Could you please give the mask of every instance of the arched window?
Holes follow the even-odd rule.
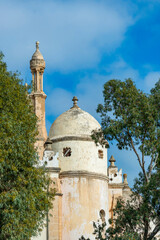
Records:
[[[100,217],[103,223],[104,221],[105,223],[105,215],[106,215],[104,210],[102,208],[99,213]]]

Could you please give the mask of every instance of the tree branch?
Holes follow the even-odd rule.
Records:
[[[154,160],[153,156],[152,156],[150,164],[148,168],[149,169],[148,174],[149,179],[150,178],[153,167],[153,160]]]
[[[148,240],[152,240],[155,235],[160,231],[160,222],[158,222],[158,223],[155,227],[153,231],[152,231],[150,235],[147,239]]]
[[[145,170],[144,152],[143,152],[143,147],[142,147],[142,165],[144,170]],[[143,145],[142,145],[143,146]]]
[[[146,181],[147,183],[148,181],[148,180],[144,165],[141,161],[140,157],[139,156],[139,155],[136,150],[132,139],[129,133],[129,129],[128,132],[130,138],[131,144],[131,145],[133,149],[133,151],[134,151],[136,155],[141,168],[145,177]]]
[[[132,147],[138,159],[139,163],[142,169],[142,164],[138,153],[137,152],[133,143],[133,141],[131,137],[130,138]]]
[[[144,234],[143,239],[146,240],[147,238],[149,228],[149,224],[147,219],[146,221],[146,216],[145,214],[143,218],[144,222],[144,228],[145,226],[144,230]]]
[[[153,165],[154,157],[152,156],[151,162],[148,168],[149,169],[148,174],[148,178],[152,177],[151,176],[151,173],[157,162],[158,156],[160,155],[156,154],[158,155],[156,156],[154,164]]]

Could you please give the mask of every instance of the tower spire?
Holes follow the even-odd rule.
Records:
[[[38,149],[39,158],[42,159],[43,155],[44,148],[44,144],[47,138],[47,135],[45,123],[45,100],[47,96],[46,95],[43,91],[43,75],[45,67],[45,62],[43,57],[40,51],[39,50],[39,41],[37,41],[36,44],[36,50],[33,55],[31,60],[30,61],[30,67],[32,75],[32,91],[30,95],[34,107],[34,111],[36,115],[38,118],[38,129],[39,135],[38,133],[37,139],[36,146]]]

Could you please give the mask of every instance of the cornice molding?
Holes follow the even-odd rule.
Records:
[[[78,178],[76,177],[80,178],[81,177],[97,179],[103,180],[108,182],[109,181],[108,176],[104,175],[105,174],[100,174],[92,172],[87,171],[83,171],[79,170],[81,171],[64,171],[59,174],[59,177],[60,179],[68,177],[69,178],[75,178],[73,177]]]
[[[92,136],[87,135],[85,136],[70,136],[58,137],[54,139],[51,139],[52,143],[66,141],[89,141],[94,142],[94,140],[90,137]]]
[[[130,188],[127,184],[121,183],[109,183],[108,186],[109,189],[116,189],[121,188],[122,190],[126,189],[130,189]]]
[[[43,92],[31,92],[31,94],[29,94],[29,96],[30,98],[41,97],[46,99],[47,97],[47,95]]]

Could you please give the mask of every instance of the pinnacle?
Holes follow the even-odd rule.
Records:
[[[114,157],[113,158],[113,154],[109,160],[109,162],[115,162],[116,161]]]
[[[72,100],[73,102],[73,107],[71,108],[79,108],[77,104],[78,99],[75,95]]]

